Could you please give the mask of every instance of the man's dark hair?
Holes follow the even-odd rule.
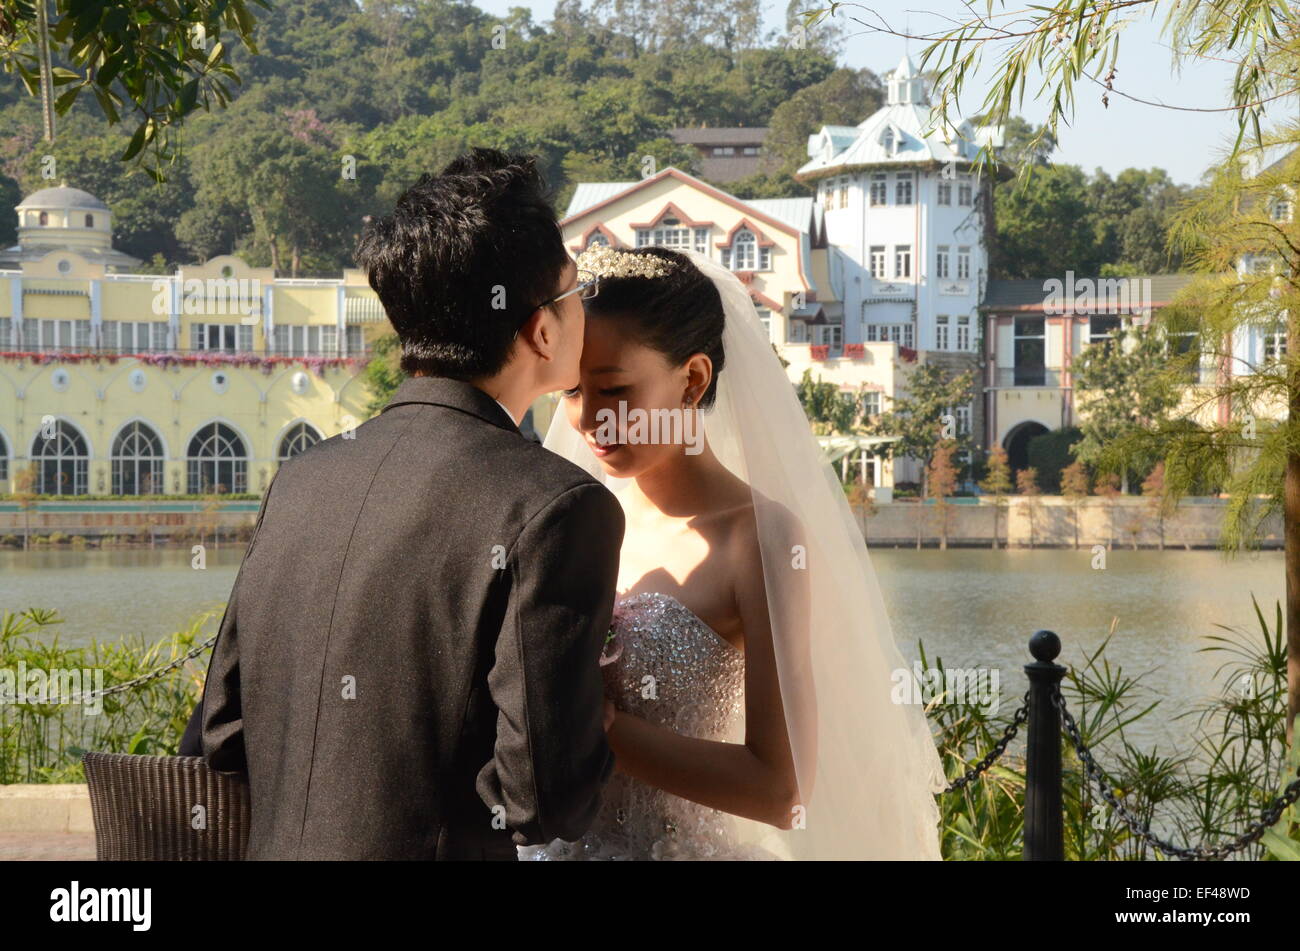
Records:
[[[401,368],[406,372],[468,380],[494,374],[504,367],[513,337],[536,306],[553,295],[568,258],[544,181],[533,157],[477,147],[449,164],[437,176],[426,173],[398,199],[393,214],[368,220],[355,254],[402,344]]]

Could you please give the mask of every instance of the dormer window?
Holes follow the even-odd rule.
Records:
[[[598,247],[610,247],[609,240],[601,233],[598,231],[593,233],[587,242],[586,249]]]
[[[880,139],[880,143],[887,153],[893,154],[895,146],[895,135],[892,127],[886,126],[881,135]]]
[[[722,264],[734,271],[765,271],[770,269],[770,248],[759,244],[757,236],[747,228],[742,228],[733,235],[730,246],[722,248]]]

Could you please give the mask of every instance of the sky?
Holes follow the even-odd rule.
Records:
[[[1108,109],[1100,103],[1101,87],[1078,89],[1075,114],[1069,128],[1062,125],[1054,161],[1080,165],[1087,171],[1100,167],[1113,175],[1129,167],[1164,168],[1176,182],[1192,185],[1230,144],[1237,130],[1232,112],[1187,112],[1136,103],[1112,93]],[[1122,35],[1115,89],[1154,102],[1200,109],[1221,108],[1228,104],[1233,68],[1226,63],[1201,63],[1175,74],[1170,50],[1160,36],[1159,24],[1145,18],[1135,19]],[[924,42],[865,32],[862,28],[848,23],[850,33],[842,57],[842,65],[883,73],[894,68],[906,51],[918,62]],[[920,34],[942,28],[942,16],[959,17],[965,7],[957,0],[931,0],[930,12],[896,0],[883,0],[872,6],[893,28]],[[513,0],[475,0],[479,8],[502,15],[511,7],[526,6],[533,11],[535,22],[548,21],[554,9],[554,0],[530,3]],[[1025,104],[1019,113],[1033,123],[1046,117],[1047,109],[1032,100],[1037,86],[1026,83]],[[765,0],[765,30],[784,26],[785,0]],[[970,87],[977,93],[961,103],[967,113],[978,112],[987,85],[978,81]],[[807,0],[809,9],[830,4],[821,0]]]

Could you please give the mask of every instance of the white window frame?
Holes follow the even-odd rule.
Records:
[[[883,206],[887,204],[888,198],[888,175],[881,173],[877,173],[872,176],[870,183],[869,204],[873,206]]]
[[[957,315],[956,320],[956,330],[955,334],[956,340],[956,351],[965,352],[971,350],[972,338],[971,330],[972,322],[970,315]]]
[[[871,246],[869,250],[869,267],[872,277],[876,279],[883,280],[887,278],[886,267],[886,259],[887,250],[886,246],[880,245],[875,246]]]
[[[896,245],[894,248],[894,274],[895,278],[903,279],[911,277],[911,244],[905,245]]]
[[[905,206],[914,204],[914,185],[912,173],[899,173],[896,178],[895,197],[895,204]]]

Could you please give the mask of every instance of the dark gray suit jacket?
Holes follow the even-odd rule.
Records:
[[[624,520],[615,497],[577,467],[523,437],[495,400],[469,384],[436,377],[405,380],[383,414],[284,463],[270,486],[219,631],[202,702],[202,749],[212,769],[247,772],[251,798],[250,859],[514,859],[514,846],[580,837],[593,818],[614,761],[602,728],[602,681],[597,662],[611,618]]]

